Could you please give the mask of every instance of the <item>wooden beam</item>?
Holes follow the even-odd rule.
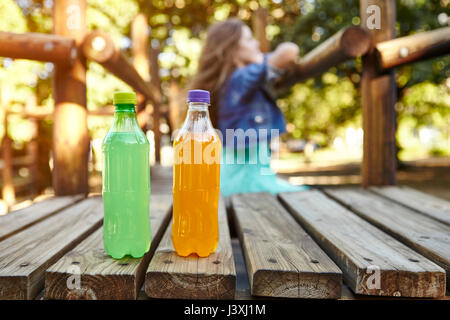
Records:
[[[300,82],[319,75],[326,71],[330,68],[348,60],[364,55],[369,50],[370,44],[370,37],[369,33],[360,27],[353,26],[341,30],[318,46],[303,57],[289,70],[287,76],[282,78],[275,86],[280,87],[291,85],[297,82]]]
[[[447,287],[450,287],[450,243],[449,239],[450,231],[450,226],[443,224],[436,220],[414,211],[392,201],[384,198],[369,191],[358,188],[338,188],[336,189],[327,189],[325,192],[346,206],[363,218],[414,250],[443,268],[447,274]],[[425,259],[419,259],[412,258],[408,260],[419,264]]]
[[[362,185],[365,187],[373,185],[394,185],[396,181],[396,141],[395,137],[396,127],[396,119],[395,104],[397,100],[395,74],[393,69],[380,73],[377,67],[376,53],[374,49],[377,43],[395,38],[396,10],[396,0],[360,0],[360,10],[362,25],[371,36],[371,46],[368,54],[363,57],[363,67],[361,83],[361,100],[363,120],[364,139],[363,148],[363,160],[361,169],[362,177]],[[379,19],[379,25],[372,23],[375,19]]]
[[[414,62],[443,55],[450,53],[450,27],[445,27],[426,32],[422,32],[396,39],[384,41],[376,44],[375,51],[379,66],[384,69],[387,69]]]
[[[73,66],[61,65],[56,65],[53,81],[55,104],[53,120],[53,186],[56,195],[65,195],[87,193],[89,189],[88,182],[88,171],[89,137],[87,122],[86,95],[86,62],[83,55],[78,55]],[[81,44],[86,32],[86,0],[59,0],[54,3],[53,13],[54,33],[74,39],[77,46]]]
[[[281,194],[281,200],[295,217],[321,247],[343,271],[345,283],[357,294],[385,296],[418,297],[441,297],[445,295],[445,271],[439,266],[403,244],[317,190],[309,190]],[[371,211],[374,206],[370,203],[365,205]],[[390,216],[394,218],[396,216],[391,212]]]
[[[147,267],[150,260],[169,222],[172,203],[172,195],[152,195],[150,202],[150,212],[152,235],[152,240],[150,249],[142,258],[136,259],[128,256],[118,260],[112,258],[105,253],[103,243],[103,227],[96,231],[72,250],[66,254],[56,263],[46,270],[45,281],[45,299],[97,299],[101,300],[124,299],[137,299],[139,293],[143,284]],[[71,271],[77,265],[80,269],[80,288],[68,288],[67,282],[73,274]]]
[[[275,197],[267,193],[254,193],[250,194],[233,195],[231,199],[235,222],[245,258],[252,295],[272,297],[309,298],[335,299],[340,297],[342,285],[342,272],[336,265],[298,224],[291,216],[278,202]]]
[[[171,239],[171,232],[172,228],[170,224],[163,236],[149,265],[146,276],[145,287],[145,291],[148,296],[152,298],[191,299],[234,299],[236,283],[236,273],[232,250],[231,243],[224,202],[221,197],[219,204],[219,242],[216,251],[206,258],[200,258],[194,254],[187,257],[179,257],[174,250]]]
[[[44,288],[44,276],[45,270],[89,235],[101,226],[103,218],[103,205],[101,197],[91,197],[71,206],[63,211],[44,220],[0,242],[0,299],[32,299]]]
[[[77,56],[77,50],[75,42],[73,38],[52,34],[30,33],[21,34],[6,32],[0,32],[0,56],[21,59],[35,60],[52,62],[58,64],[73,65]]]
[[[148,84],[143,79],[138,72],[128,60],[128,58],[122,53],[120,49],[115,46],[108,34],[99,30],[96,30],[87,35],[82,44],[82,51],[87,58],[100,64],[117,77],[128,84],[135,90],[145,96],[145,98],[153,104],[155,100],[152,92]]]

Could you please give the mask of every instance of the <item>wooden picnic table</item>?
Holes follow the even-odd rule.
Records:
[[[100,195],[55,197],[46,199],[0,218],[0,299],[139,299],[162,298],[203,299],[248,299],[282,297],[291,298],[356,299],[375,297],[403,297],[449,299],[445,288],[450,282],[450,202],[406,187],[391,187],[364,189],[357,187],[341,187],[319,189],[276,195],[265,193],[242,194],[219,200],[220,237],[217,251],[205,259],[192,256],[185,258],[177,256],[171,244],[171,217],[172,197],[169,192],[152,192],[150,210],[152,241],[150,251],[141,259],[126,257],[120,260],[111,259],[103,250],[102,233],[103,203]],[[160,183],[152,180],[152,189]]]

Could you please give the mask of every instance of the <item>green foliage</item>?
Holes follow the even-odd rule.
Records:
[[[0,19],[0,30],[8,32],[27,32],[27,27],[26,20],[25,20],[19,7],[15,4],[14,0],[4,0],[0,2],[0,11],[2,14],[2,19]]]
[[[335,137],[339,127],[354,121],[361,112],[358,93],[352,81],[347,78],[340,79],[334,72],[327,72],[321,76],[322,86],[314,86],[314,80],[295,85],[292,91],[292,94],[285,98],[279,99],[279,104],[288,119],[292,119],[292,124],[296,127],[292,132],[293,138],[304,138],[313,140],[317,143],[325,145]]]

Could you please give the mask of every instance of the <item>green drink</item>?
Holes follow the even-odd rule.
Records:
[[[103,141],[102,150],[104,155],[103,186],[102,192],[104,205],[103,241],[106,253],[114,258],[119,259],[127,255],[137,258],[142,256],[149,250],[151,238],[149,210],[150,188],[149,143],[145,135],[138,125],[134,106],[136,102],[136,97],[134,93],[117,92],[114,96],[114,103],[116,107],[113,124]]]

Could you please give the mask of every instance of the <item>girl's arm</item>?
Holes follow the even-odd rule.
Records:
[[[297,58],[299,50],[297,44],[286,42],[279,45],[275,50],[264,57],[262,63],[254,63],[250,64],[245,67],[237,69],[232,76],[230,83],[234,99],[239,100],[244,100],[248,97],[250,97],[254,90],[262,86],[264,86],[278,76],[278,72],[289,67]]]
[[[267,59],[267,63],[271,66],[277,69],[284,69],[288,68],[291,64],[295,62],[298,56],[299,52],[299,47],[295,44],[291,42],[284,42],[279,45],[272,53],[270,53]]]

